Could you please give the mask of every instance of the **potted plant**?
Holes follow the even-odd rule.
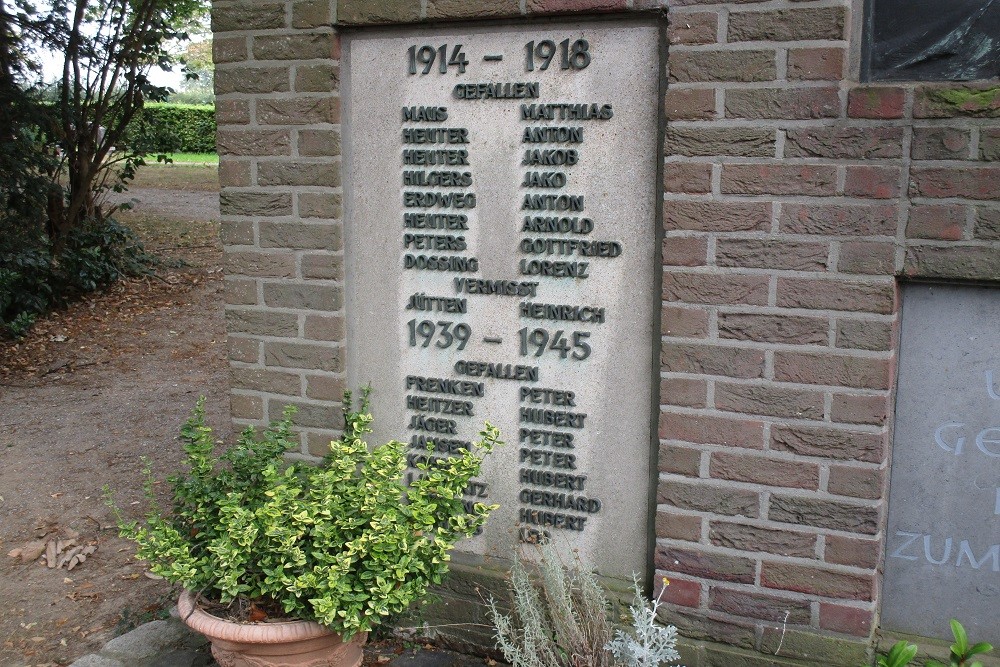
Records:
[[[320,465],[285,461],[284,454],[298,445],[291,430],[294,408],[258,435],[252,427],[245,430],[235,445],[216,458],[212,431],[205,423],[203,398],[180,431],[187,471],[168,478],[172,494],[172,511],[163,513],[153,497],[154,482],[147,462],[145,491],[151,507],[143,522],[127,522],[115,507],[122,535],[137,542],[137,557],[149,562],[151,572],[185,588],[178,606],[184,621],[213,640],[212,653],[222,667],[279,665],[360,666],[366,634],[382,620],[405,609],[446,573],[450,550],[460,538],[473,535],[495,507],[477,503],[469,509],[462,500],[463,491],[480,470],[483,457],[499,442],[497,429],[487,423],[472,451],[463,450],[451,458],[431,459],[419,465],[423,472],[407,486],[402,482],[406,465],[405,444],[395,441],[370,449],[363,439],[371,423],[366,390],[358,410],[352,410],[350,393],[345,394],[345,428]]]

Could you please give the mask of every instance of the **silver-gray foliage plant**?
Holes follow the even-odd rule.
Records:
[[[662,662],[676,659],[676,627],[656,625],[655,619],[660,599],[648,606],[636,579],[635,584],[635,601],[631,608],[634,626],[630,633],[615,632],[608,614],[610,605],[595,575],[576,558],[572,568],[563,565],[551,543],[541,544],[541,558],[538,583],[534,584],[521,559],[515,559],[511,571],[510,589],[513,599],[511,614],[501,612],[494,598],[488,601],[497,646],[511,667],[659,667]]]
[[[605,646],[616,658],[630,667],[658,667],[663,663],[681,658],[676,649],[677,629],[672,625],[663,626],[656,622],[657,613],[660,606],[663,589],[655,599],[648,602],[643,594],[637,578],[633,574],[635,595],[633,603],[630,609],[633,619],[632,631],[628,634],[619,628],[614,639]],[[669,582],[664,578],[664,588]]]

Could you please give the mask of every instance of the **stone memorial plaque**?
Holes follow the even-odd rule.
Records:
[[[505,444],[489,459],[482,479],[467,490],[466,500],[500,504],[482,533],[459,547],[479,556],[511,557],[517,544],[548,535],[558,544],[576,548],[605,575],[626,579],[645,571],[648,540],[655,334],[654,319],[659,309],[656,181],[659,29],[646,23],[547,22],[532,26],[450,27],[359,32],[345,36],[343,61],[347,366],[352,387],[372,383],[376,440],[403,439],[414,458],[427,455],[426,442],[435,442],[434,456],[445,456],[475,439],[485,419],[500,427]]]
[[[882,613],[883,629],[950,638],[949,618],[961,620],[973,641],[996,641],[1000,636],[1000,393],[1000,292],[994,289],[914,284],[903,289],[902,327],[890,489],[887,546]]]

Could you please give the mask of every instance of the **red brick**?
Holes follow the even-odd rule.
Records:
[[[675,13],[670,16],[668,27],[668,36],[670,44],[674,45],[681,44],[702,44],[715,43],[717,39],[718,21],[719,15],[715,12],[687,12],[683,13]]]
[[[731,12],[728,27],[728,41],[770,41],[777,42],[807,40],[840,40],[845,39],[846,7],[836,7],[783,9],[764,11]]]
[[[745,378],[757,378],[763,376],[764,360],[764,351],[723,346],[666,342],[661,344],[660,359],[663,371]]]
[[[664,189],[668,192],[691,193],[702,194],[711,192],[711,183],[712,165],[708,163],[693,163],[669,162],[664,165]]]
[[[872,389],[888,389],[890,382],[890,360],[855,356],[848,354],[788,352],[778,350],[774,356],[774,376],[776,380],[808,384],[833,385]]]
[[[722,274],[690,273],[671,271],[663,275],[663,298],[668,301],[676,301],[694,304],[731,305],[729,304],[767,305],[768,276]]]
[[[864,468],[833,465],[830,469],[827,491],[832,494],[863,499],[880,499],[883,494],[883,471],[877,468]]]
[[[658,462],[660,472],[676,474],[694,477],[699,477],[701,450],[674,445],[661,444],[659,448]]]
[[[231,394],[230,397],[230,407],[233,419],[264,420],[264,409],[263,400],[260,396]]]
[[[775,50],[737,50],[729,49],[707,50],[675,51],[669,55],[670,82],[693,82],[722,81],[751,82],[772,81],[776,78]]]
[[[759,421],[728,418],[711,415],[662,412],[659,419],[659,438],[670,439],[699,444],[714,444],[756,449],[763,449],[763,423]]]
[[[481,19],[486,18],[515,16],[519,14],[519,4],[517,0],[428,0],[426,8],[426,18],[431,19]]]
[[[695,608],[699,607],[701,594],[701,585],[699,582],[678,578],[680,577],[668,577],[669,582],[666,586],[658,585],[653,594],[660,595],[660,599],[669,604]],[[657,583],[663,580],[658,578]],[[661,596],[660,594],[661,589],[663,591]]]
[[[862,197],[877,199],[886,199],[898,197],[901,192],[900,180],[902,172],[900,167],[849,165],[846,169],[844,192],[846,196]]]
[[[793,600],[740,590],[735,590],[714,586],[709,591],[709,609],[747,618],[755,618],[775,622],[786,622],[798,625],[809,625],[811,610],[809,600]]]
[[[811,87],[807,88],[791,88],[727,89],[725,96],[725,115],[729,118],[805,120],[838,117],[840,113],[840,101],[838,89],[833,87]]]
[[[665,115],[668,120],[699,120],[715,118],[716,112],[715,90],[711,89],[687,89],[674,87],[667,90],[664,96]]]
[[[263,98],[256,101],[257,122],[262,125],[302,125],[318,123],[329,123],[336,124],[340,122],[341,112],[341,101],[339,97],[302,97],[286,99],[274,98]]]
[[[767,518],[772,521],[794,524],[798,526],[811,526],[832,530],[873,535],[878,532],[880,523],[880,513],[877,507],[815,497],[802,497],[775,493],[770,496]]]
[[[920,246],[911,244],[907,249],[904,259],[904,273],[910,277],[992,281],[1000,280],[1000,254],[993,245],[969,246]]]
[[[976,84],[963,84],[946,83],[942,84],[925,84],[915,88],[913,118],[942,118],[965,117],[994,118],[1000,117],[1000,87],[990,83]]]
[[[712,612],[710,618],[703,610],[694,610],[681,607],[662,607],[657,617],[661,624],[673,624],[678,628],[678,636],[716,643],[718,645],[727,645],[752,650],[757,640],[757,631],[752,620],[723,614],[719,612]],[[732,667],[733,663],[729,661],[729,655],[725,653],[723,661],[711,664]]]
[[[844,273],[875,275],[890,275],[894,273],[896,247],[894,242],[856,241],[846,241],[841,244],[837,267],[838,271]]]
[[[992,162],[1000,160],[1000,128],[983,128],[980,130],[978,159]]]
[[[766,230],[770,228],[772,215],[772,206],[770,202],[734,202],[669,200],[664,203],[664,228],[668,230],[684,230],[718,232]]]
[[[871,601],[874,590],[874,577],[870,575],[862,575],[832,571],[818,566],[771,562],[763,562],[761,573],[761,584],[766,588],[792,591],[834,598]]]
[[[805,165],[725,164],[722,173],[721,191],[725,194],[737,194],[760,195],[768,194],[785,195],[834,195],[836,187],[836,168],[831,166]]]
[[[249,221],[241,220],[239,221],[223,221],[220,226],[220,236],[223,246],[254,245],[255,232],[253,223]],[[226,248],[226,250],[238,250],[235,248]],[[254,247],[249,250],[255,250]]]
[[[230,251],[225,253],[223,258],[227,276],[241,275],[255,277],[295,278],[295,255],[290,253],[244,252]]]
[[[825,47],[821,48],[811,48],[789,49],[787,59],[787,78],[791,80],[816,80],[839,81],[844,78],[845,49]]]
[[[936,160],[953,159],[961,160],[969,158],[969,148],[971,140],[971,131],[966,129],[939,127],[919,127],[913,129],[913,137],[911,145],[911,158],[919,160]]]
[[[761,552],[784,556],[814,558],[818,536],[814,534],[785,529],[768,528],[724,521],[713,520],[710,525],[709,538],[714,545],[751,553]]]
[[[786,132],[786,142],[784,148],[784,157],[813,157],[849,159],[897,158],[902,156],[903,127],[851,127],[837,126],[829,127],[790,128]]]
[[[885,322],[868,320],[838,319],[836,331],[836,347],[841,348],[860,349],[876,351],[890,351],[893,347],[893,331],[891,323]]]
[[[819,489],[819,466],[815,464],[750,455],[746,453],[724,452],[714,452],[711,457],[710,474],[712,478],[741,482],[766,485],[774,487],[785,487],[815,490]]]
[[[772,450],[828,459],[853,460],[878,463],[884,460],[886,449],[886,437],[880,434],[865,433],[822,427],[784,426],[776,425],[771,428],[770,446]]]
[[[976,207],[975,213],[974,236],[977,239],[996,241],[1000,240],[1000,209],[996,209],[987,207]]]
[[[699,338],[707,338],[708,326],[708,313],[702,309],[694,308],[684,308],[672,306],[663,306],[661,310],[661,334],[667,336]]]
[[[754,583],[755,562],[749,558],[721,553],[708,552],[703,549],[691,550],[665,545],[658,545],[653,564],[658,569],[718,581],[726,581],[738,583]]]
[[[627,7],[626,0],[527,0],[526,5],[527,14],[566,13],[624,11]]]
[[[249,123],[250,117],[249,101],[245,100],[229,100],[221,99],[216,101],[215,110],[216,121],[219,126],[232,125],[245,125]]]
[[[961,240],[966,220],[966,206],[959,204],[937,205],[923,205],[915,204],[910,207],[906,231],[906,238],[913,238],[943,240]]]
[[[340,402],[343,398],[344,392],[346,388],[346,382],[344,378],[331,376],[306,375],[307,382],[306,397],[319,400]]]
[[[885,422],[888,411],[888,398],[884,396],[841,394],[834,394],[832,401],[831,416],[832,421],[845,423],[879,425]]]
[[[681,6],[704,5],[713,5],[720,4],[720,0],[669,0],[665,3],[661,0],[659,0],[654,6],[659,7],[665,4],[669,4],[670,7]],[[749,4],[765,2],[769,0],[734,0],[732,4]]]
[[[661,253],[663,265],[668,266],[704,266],[707,262],[707,250],[708,242],[706,237],[667,236],[663,240]]]
[[[225,303],[230,306],[239,305],[258,305],[257,292],[257,284],[255,280],[229,277],[224,284],[224,291]]]
[[[849,91],[848,98],[848,116],[852,118],[887,119],[895,119],[902,118],[904,113],[905,93],[904,88],[888,87],[858,87]]]
[[[250,161],[240,161],[222,158],[219,164],[219,179],[221,188],[236,187],[249,187],[251,184],[250,167]]]
[[[685,127],[667,126],[664,143],[666,155],[705,156],[775,157],[776,132],[773,128],[751,127]]]
[[[825,540],[825,546],[824,557],[825,561],[830,563],[850,566],[873,570],[879,565],[882,553],[881,540],[833,535],[826,535]]]
[[[868,637],[871,633],[873,616],[873,612],[868,609],[844,606],[831,603],[820,602],[820,627],[825,630],[862,637]]]
[[[678,514],[658,509],[655,520],[656,537],[696,542],[700,541],[702,520],[700,516]]]
[[[344,318],[341,316],[325,316],[311,315],[307,314],[305,318],[304,327],[304,337],[309,340],[340,341],[344,341],[345,329]]]
[[[870,283],[841,280],[809,279],[800,278],[779,278],[777,288],[777,305],[784,307],[823,309],[889,314],[894,312],[895,292],[893,283]]]
[[[733,412],[800,419],[822,419],[824,415],[824,396],[822,392],[817,392],[766,385],[739,384],[718,382],[715,391],[715,405],[717,409]]]
[[[744,516],[750,518],[757,518],[759,514],[759,497],[756,491],[736,490],[728,487],[708,485],[704,480],[671,480],[661,481],[658,486],[657,502],[668,504],[683,510],[707,512],[728,516]]]
[[[719,313],[718,324],[719,337],[725,339],[748,340],[764,342],[795,344],[827,344],[829,321],[824,318],[814,318],[783,315],[740,313]]]
[[[421,3],[415,0],[384,0],[380,2],[373,3],[366,0],[344,0],[338,3],[337,20],[342,23],[353,24],[402,23],[417,21],[420,17]]]
[[[910,171],[910,184],[909,191],[912,196],[937,197],[962,197],[983,200],[994,200],[1000,198],[1000,167],[976,167],[963,166],[954,168],[938,167],[913,167]]]
[[[855,236],[895,236],[898,206],[892,205],[861,206],[851,205],[782,204],[778,228],[785,233]]]
[[[660,380],[660,399],[663,404],[694,408],[706,408],[707,394],[707,381],[699,379],[677,378],[665,378]]]
[[[716,265],[724,267],[739,267],[764,268],[776,270],[825,271],[830,247],[825,243],[777,240],[769,239],[718,239],[714,258]]]

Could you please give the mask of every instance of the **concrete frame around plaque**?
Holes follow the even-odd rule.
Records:
[[[584,531],[552,530],[557,546],[576,550],[603,575],[624,580],[645,575],[650,561],[654,424],[658,370],[659,255],[658,182],[661,28],[648,22],[625,21],[545,22],[530,24],[368,30],[344,33],[343,61],[347,371],[351,387],[372,383],[375,439],[409,439],[405,377],[457,378],[454,364],[461,360],[538,366],[540,381],[523,385],[575,391],[578,412],[586,412],[586,429],[574,432],[576,472],[587,476],[584,495],[601,500],[601,512],[589,515]],[[611,120],[571,123],[585,128],[579,163],[567,169],[568,185],[554,193],[585,195],[585,213],[596,224],[587,239],[621,241],[621,257],[591,260],[591,277],[585,280],[519,275],[521,232],[523,194],[545,192],[520,187],[526,169],[520,165],[524,149],[561,147],[522,144],[522,132],[527,125],[560,125],[520,120],[520,103],[612,103],[615,114]],[[401,129],[405,127],[467,127],[472,186],[459,191],[476,193],[477,207],[458,211],[469,216],[466,256],[478,258],[477,273],[403,270],[403,174]],[[484,419],[498,425],[506,442],[487,462],[483,478],[489,485],[488,502],[499,504],[482,535],[462,543],[460,549],[479,558],[510,558],[519,543],[521,445],[518,432],[520,382],[466,377],[486,384],[486,396],[475,400],[474,417],[460,420],[462,438],[473,440]],[[536,302],[606,307],[606,323],[595,325],[519,318],[521,298],[457,294],[454,278],[538,281]],[[588,330],[593,354],[583,362],[519,354],[519,329]],[[525,71],[526,45],[530,41],[587,39],[592,60],[583,70]],[[464,350],[410,347],[407,321],[419,316],[468,323],[474,334]],[[458,43],[469,62],[466,73],[407,74],[407,50],[412,46],[448,44],[449,54]],[[457,83],[540,82],[540,99],[457,100],[452,91]],[[460,316],[405,310],[411,296],[466,297],[469,314]],[[413,106],[447,106],[447,122],[404,125],[401,108]],[[502,344],[484,342],[483,338],[502,338]]]
[[[916,284],[903,286],[902,320],[881,625],[886,630],[950,639],[949,619],[955,618],[964,624],[972,641],[998,641],[1000,632],[1000,398],[1000,291],[994,288]]]

